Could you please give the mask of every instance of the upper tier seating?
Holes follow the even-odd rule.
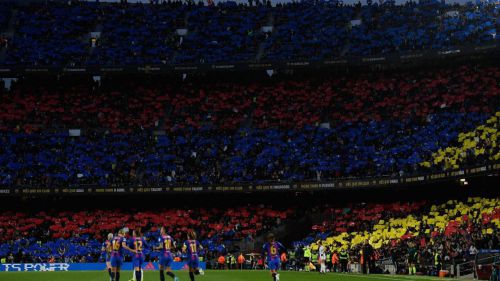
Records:
[[[399,7],[389,1],[379,4],[347,6],[327,2],[278,4],[275,8],[268,5],[247,6],[233,2],[219,3],[215,6],[209,6],[170,2],[159,5],[103,3],[80,1],[70,5],[54,2],[25,5],[6,4],[2,7],[5,12],[0,14],[0,31],[5,30],[12,11],[17,10],[13,36],[10,41],[5,58],[0,65],[52,66],[174,64],[274,61],[305,59],[320,60],[346,56],[360,56],[434,49],[445,50],[458,46],[494,44],[497,39],[496,32],[499,7],[495,1],[484,1],[462,5],[451,5],[440,1],[410,2]],[[90,32],[100,32],[92,48]],[[176,29],[187,29],[187,34],[178,34]],[[273,31],[262,30],[267,26],[273,26]]]

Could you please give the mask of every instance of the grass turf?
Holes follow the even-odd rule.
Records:
[[[331,273],[324,275],[314,272],[280,272],[280,281],[365,281],[369,280],[380,281],[432,281],[443,280],[436,277],[404,276],[386,275],[368,275]],[[109,277],[105,271],[71,271],[67,272],[0,272],[0,280],[3,281],[99,281],[109,281]],[[273,281],[268,271],[234,271],[207,271],[204,276],[196,276],[196,281]],[[144,271],[144,281],[160,281],[158,271]],[[176,274],[180,279],[180,281],[190,281],[187,271],[177,271]],[[132,271],[122,271],[120,281],[128,281],[132,276]],[[170,277],[166,276],[166,281],[173,281]]]

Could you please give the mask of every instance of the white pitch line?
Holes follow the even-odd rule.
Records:
[[[381,280],[405,281],[430,281],[428,280],[437,281],[442,281],[451,280],[451,278],[440,278],[428,276],[415,276],[393,275],[372,275],[352,274],[348,274],[351,276],[370,279],[372,280],[376,279]],[[469,279],[462,279],[463,281],[467,281]]]
[[[361,278],[365,278],[373,280],[374,279],[383,280],[408,281],[420,281],[416,279],[404,278],[403,279],[396,276],[392,277],[385,275],[380,275],[376,276],[374,275],[370,275],[352,274],[351,276],[359,277]]]
[[[425,280],[440,281],[444,281],[454,279],[449,277],[444,278],[440,278],[433,276],[418,275],[414,276],[396,275],[382,275],[389,277],[394,276],[394,278],[403,278],[411,280]],[[472,279],[459,279],[462,281],[470,281],[474,279]],[[417,277],[417,279],[414,278]]]

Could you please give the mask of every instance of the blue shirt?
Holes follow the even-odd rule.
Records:
[[[103,248],[105,253],[108,254],[112,251],[112,240],[106,240],[106,241],[102,243],[102,248]]]
[[[162,244],[163,250],[162,248],[163,253],[170,253],[173,246],[174,248],[175,244],[175,243],[171,236],[167,235],[163,235],[159,237],[158,241],[161,246]]]
[[[188,240],[184,242],[184,246],[186,247],[187,255],[190,256],[198,256],[198,252],[200,247],[200,243],[198,241],[194,240]]]
[[[147,244],[144,238],[142,237],[135,237],[131,239],[130,247],[133,251],[134,250],[138,251],[138,253],[142,253],[143,251],[147,246]]]
[[[267,255],[269,260],[280,256],[280,251],[284,251],[286,249],[285,248],[280,242],[274,241],[276,242],[266,243],[264,244],[263,249],[264,253]]]
[[[126,239],[123,237],[118,237],[120,236],[113,238],[112,243],[112,254],[114,255],[123,256],[123,249],[122,244],[125,243],[126,243]]]

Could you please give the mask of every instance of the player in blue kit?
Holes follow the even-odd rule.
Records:
[[[141,229],[140,228],[136,228],[133,232],[133,236],[132,240],[130,244],[130,248],[129,250],[133,253],[133,257],[132,260],[135,273],[135,280],[137,281],[141,281],[142,279],[142,266],[144,262],[145,256],[143,252],[147,245],[146,241],[142,235]]]
[[[274,281],[279,281],[279,276],[278,272],[277,272],[280,267],[280,252],[282,252],[286,250],[284,246],[279,242],[275,241],[275,239],[274,234],[270,233],[267,237],[268,242],[264,244],[263,249],[264,255],[267,255],[267,263]]]
[[[102,254],[106,255],[105,256],[105,259],[106,265],[110,278],[110,280],[113,280],[113,276],[112,272],[111,261],[110,263],[111,257],[112,248],[113,234],[111,233],[109,233],[105,242],[103,242],[101,250]]]
[[[187,255],[187,263],[189,268],[189,272],[190,280],[193,281],[195,280],[195,275],[204,275],[203,270],[199,266],[199,251],[203,249],[199,242],[196,239],[196,233],[192,230],[187,233],[188,240],[184,241],[183,250]]]
[[[110,261],[112,269],[112,281],[119,281],[120,279],[120,270],[123,263],[123,253],[124,249],[131,250],[126,244],[126,240],[124,236],[124,231],[120,229],[117,236],[113,238],[112,242],[112,246],[111,257]]]
[[[165,281],[164,271],[167,270],[167,275],[174,279],[174,281],[179,281],[179,278],[175,276],[171,269],[171,265],[173,261],[173,256],[170,250],[176,247],[175,242],[171,236],[167,235],[165,227],[161,227],[160,232],[160,236],[158,240],[159,246],[154,249],[161,250],[161,253],[159,261],[160,281]]]

